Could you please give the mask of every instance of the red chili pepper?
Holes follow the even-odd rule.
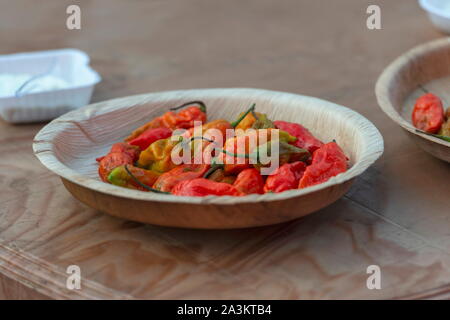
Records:
[[[117,167],[123,165],[129,164],[133,164],[133,160],[128,154],[115,152],[116,153],[110,153],[103,157],[99,164],[98,172],[100,177],[103,181],[108,182],[107,178],[111,171]]]
[[[251,168],[250,169],[246,169],[240,172],[237,177],[233,185],[236,189],[243,193],[248,194],[253,194],[255,193],[260,194],[264,193],[264,181],[260,173],[257,169]]]
[[[110,172],[115,168],[122,165],[128,164],[132,164],[138,159],[140,151],[138,147],[129,145],[128,143],[115,143],[112,147],[109,153],[105,156],[96,159],[99,163],[98,173],[100,177],[103,181],[107,182],[107,178]]]
[[[429,133],[437,133],[445,120],[444,111],[441,100],[435,95],[431,93],[427,93],[416,100],[412,115],[412,121],[414,126],[419,129]]]
[[[201,121],[202,123],[206,122],[206,113],[202,111],[199,107],[189,107],[184,109],[177,114],[173,112],[168,112],[162,117],[162,121],[163,125],[169,128],[173,129],[180,128],[184,129],[188,129],[194,126],[194,121]]]
[[[132,145],[138,146],[141,150],[143,150],[147,149],[149,145],[153,143],[154,141],[167,138],[171,136],[172,132],[172,130],[168,128],[162,127],[160,128],[152,128],[148,129],[141,134],[136,138],[130,141],[129,144]]]
[[[299,188],[304,188],[325,182],[331,178],[347,170],[347,158],[339,146],[335,142],[331,142],[324,145],[313,153],[312,161],[311,165],[307,167],[299,183]]]
[[[268,176],[264,188],[264,192],[273,192],[277,193],[292,189],[297,189],[300,179],[303,175],[306,169],[306,166],[304,162],[298,161],[299,162],[288,163],[283,165],[277,169],[275,171],[272,175]]]
[[[109,153],[125,153],[127,154],[134,159],[137,159],[139,155],[140,151],[139,149],[134,146],[129,145],[131,144],[120,142],[112,145],[111,149],[110,149]],[[103,156],[95,159],[98,163],[99,162],[106,156]]]
[[[228,195],[231,196],[243,196],[244,194],[242,193],[233,186],[227,183],[217,182],[203,178],[197,178],[197,179],[181,181],[173,187],[172,192],[173,195],[184,196],[196,196],[200,197],[209,195],[224,196]]]
[[[153,188],[160,190],[160,191],[171,192],[173,187],[181,181],[190,180],[202,177],[206,172],[210,166],[209,164],[185,164],[174,168],[169,171],[164,173],[158,178],[153,186]]]
[[[274,121],[275,126],[279,129],[287,132],[298,139],[294,142],[292,144],[300,148],[308,150],[311,154],[323,145],[323,143],[312,135],[306,128],[299,124],[283,121]]]

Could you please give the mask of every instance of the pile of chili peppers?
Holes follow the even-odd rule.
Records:
[[[288,190],[304,188],[322,183],[347,170],[347,158],[336,142],[323,143],[312,135],[306,128],[297,123],[270,120],[267,115],[255,111],[255,104],[239,115],[233,123],[221,118],[207,123],[206,105],[201,101],[193,101],[172,109],[135,130],[124,141],[114,144],[108,154],[98,159],[99,165],[99,176],[105,182],[123,187],[145,191],[183,196],[244,196],[250,194],[277,193]],[[172,157],[174,150],[182,144],[183,137],[189,141],[189,148],[199,144],[203,147],[212,147],[210,161],[177,164]],[[265,142],[258,139],[263,132],[269,139],[276,134],[279,147],[278,160],[279,166],[268,174],[262,174],[262,169],[268,167],[257,157],[261,150],[269,150],[273,141]],[[211,127],[216,130],[224,141],[223,146],[215,149],[216,137],[207,135]],[[201,133],[196,132],[196,126],[201,123]],[[175,134],[180,129],[184,129],[183,134]],[[256,134],[256,144],[250,143]],[[239,144],[242,148],[239,153]],[[258,159],[253,162],[249,159]],[[225,161],[231,159],[237,161]]]
[[[446,141],[450,141],[450,107],[444,112],[443,104],[439,97],[431,93],[426,93],[417,99],[412,114],[412,124],[421,132],[433,136]]]

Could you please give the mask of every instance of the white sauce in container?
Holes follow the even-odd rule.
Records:
[[[27,83],[20,91],[20,95],[30,93],[34,93],[59,89],[64,89],[69,87],[69,83],[63,79],[52,75],[45,75],[32,80]],[[4,73],[0,75],[0,97],[6,97],[15,96],[17,91],[22,85],[33,77],[33,75],[24,73],[20,74]]]

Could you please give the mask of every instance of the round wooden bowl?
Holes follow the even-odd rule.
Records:
[[[415,142],[424,150],[434,156],[445,161],[450,162],[450,143],[440,139],[418,132],[411,122],[411,118],[412,112],[416,99],[422,95],[427,91],[438,95],[443,101],[444,107],[448,107],[450,100],[450,38],[444,38],[424,44],[414,48],[398,58],[387,67],[380,76],[376,84],[375,90],[378,102],[382,110],[393,120],[400,125]]]
[[[118,217],[145,223],[167,226],[193,228],[216,229],[254,227],[279,223],[298,218],[318,210],[334,202],[348,190],[354,178],[368,168],[383,152],[382,136],[372,123],[357,113],[347,108],[315,98],[286,93],[253,89],[200,89],[146,94],[116,99],[90,105],[66,114],[48,124],[36,135],[33,145],[34,153],[46,167],[60,176],[65,186],[77,199],[94,208]],[[266,113],[273,119],[299,122],[308,128],[321,140],[327,142],[335,139],[349,157],[351,166],[348,171],[333,178],[325,183],[300,190],[293,190],[276,194],[252,195],[242,197],[218,196],[198,197],[182,197],[158,194],[122,188],[102,182],[98,177],[95,158],[106,154],[113,143],[121,141],[135,128],[173,107],[192,100],[202,100],[208,105],[208,119],[233,119],[254,102],[258,111]]]

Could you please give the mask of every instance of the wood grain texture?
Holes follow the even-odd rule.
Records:
[[[76,198],[94,208],[128,220],[165,226],[210,229],[221,229],[255,227],[284,222],[307,215],[332,203],[348,191],[351,181],[376,161],[383,151],[383,140],[377,129],[366,119],[348,108],[315,98],[265,90],[236,88],[232,89],[203,89],[156,93],[122,98],[90,105],[66,114],[47,125],[34,138],[33,148],[36,155],[45,166],[63,178],[64,184]],[[118,187],[102,182],[98,176],[98,165],[94,160],[103,154],[115,143],[121,141],[132,131],[154,118],[161,115],[172,107],[196,100],[203,100],[207,106],[209,119],[233,119],[250,105],[256,103],[257,110],[266,114],[273,119],[300,122],[321,140],[327,142],[335,140],[349,158],[349,170],[321,184],[308,188],[275,194],[253,195],[242,197],[182,197],[137,191]],[[292,211],[293,206],[298,206],[298,210]]]
[[[42,295],[51,298],[80,298],[94,295],[98,298],[134,298],[155,299],[220,298],[329,299],[445,298],[450,284],[450,219],[448,192],[449,164],[431,156],[406,137],[403,129],[381,111],[374,96],[374,85],[382,70],[394,59],[411,48],[443,36],[432,27],[426,15],[413,0],[314,0],[261,0],[214,2],[201,0],[143,1],[98,0],[81,2],[82,30],[71,31],[64,28],[65,8],[74,1],[46,1],[28,11],[29,0],[0,1],[0,36],[4,53],[76,46],[90,54],[93,66],[104,77],[94,93],[93,102],[152,91],[213,87],[258,87],[319,97],[353,109],[373,122],[385,138],[385,152],[377,162],[356,179],[344,197],[316,213],[295,221],[272,226],[239,230],[188,230],[145,225],[105,215],[80,203],[62,186],[60,178],[42,166],[32,152],[32,139],[44,124],[12,126],[0,121],[0,182],[3,188],[0,194],[0,243],[9,250],[0,251],[0,262],[14,271],[14,261],[21,261],[19,271],[9,274],[1,285],[6,298]],[[65,269],[72,264],[80,265],[83,278],[97,287],[83,286],[80,293],[65,291]],[[382,30],[367,30],[366,25],[366,9],[369,4],[379,4],[382,10]],[[379,265],[382,272],[382,290],[366,289],[366,267],[371,264]],[[10,248],[28,260],[10,260]],[[52,269],[37,268],[42,263]]]
[[[409,51],[398,58],[384,70],[376,84],[376,92],[378,101],[383,111],[393,120],[406,130],[408,134],[421,148],[440,159],[450,162],[450,142],[417,132],[411,121],[412,110],[416,100],[419,96],[424,94],[424,90],[437,94],[446,104],[450,96],[450,87],[449,83],[450,67],[450,38],[444,38],[421,45]]]

